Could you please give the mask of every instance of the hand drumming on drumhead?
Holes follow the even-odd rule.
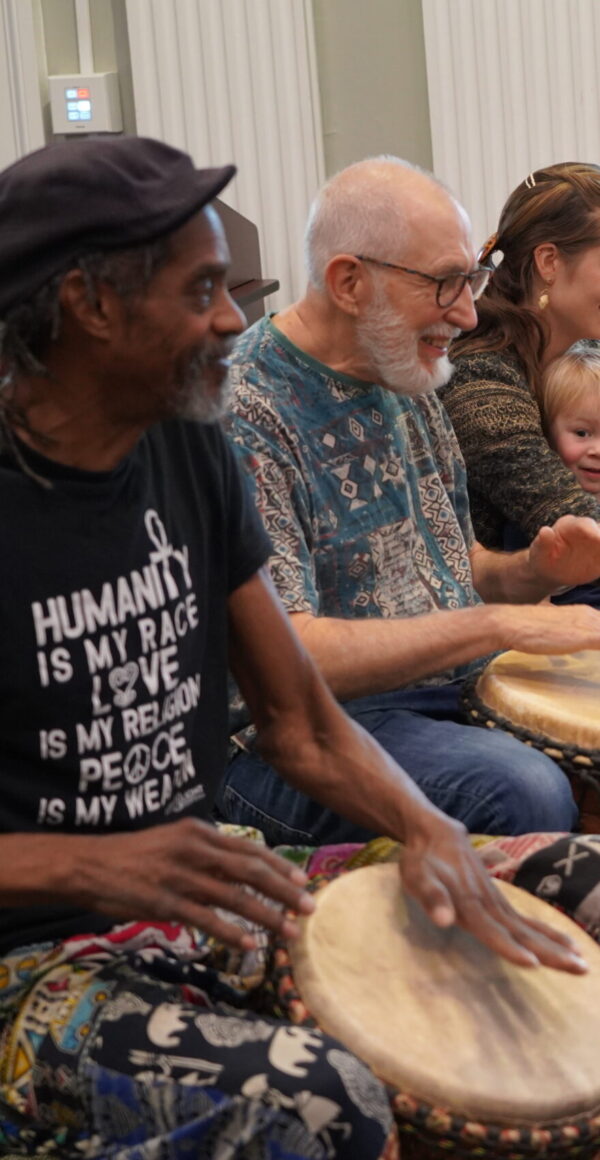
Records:
[[[294,787],[373,834],[387,835],[405,843],[404,873],[407,888],[437,925],[459,924],[493,950],[522,966],[546,965],[576,973],[587,969],[568,937],[522,917],[501,898],[468,841],[465,828],[434,807],[414,781],[358,722],[345,715],[291,629],[289,618],[273,599],[271,578],[262,573],[236,590],[230,600],[230,627],[233,639],[232,670],[257,728],[257,751]],[[461,624],[462,612],[475,614],[476,628],[471,630],[481,656],[486,646],[501,647],[503,629],[494,608],[483,606],[454,613],[435,613],[432,632],[447,650],[446,615]],[[386,632],[367,642],[369,650],[385,652],[387,638],[394,639],[394,625],[399,626],[398,636],[407,636],[419,618],[371,621]],[[353,633],[342,654],[347,671],[358,667],[362,648]],[[516,607],[523,628],[538,606]],[[416,649],[427,634],[420,625],[411,639]],[[398,669],[392,666],[390,680],[392,689],[401,684]],[[597,621],[597,644],[600,648],[600,614],[584,608]],[[498,605],[508,624],[512,609]],[[482,550],[485,567],[492,554]],[[471,658],[459,653],[454,664]],[[489,627],[482,644],[482,625]],[[460,638],[470,630],[460,628]]]
[[[600,577],[600,524],[591,518],[566,515],[558,519],[554,525],[542,527],[529,547],[529,562],[533,572],[539,580],[550,588],[564,586],[570,587],[594,581]]]
[[[56,902],[57,896],[72,905],[106,914],[116,921],[141,920],[191,925],[235,948],[246,950],[255,947],[255,938],[220,912],[225,910],[287,937],[294,937],[298,930],[285,913],[288,908],[307,915],[315,907],[312,898],[303,890],[307,880],[303,872],[260,844],[220,832],[216,827],[196,819],[189,818],[137,832],[97,836],[51,835],[28,835],[26,861],[23,857],[23,874],[18,873],[20,860],[19,835],[4,835],[2,852],[13,869],[14,887],[5,901],[15,903]]]
[[[588,969],[575,944],[563,933],[544,923],[519,914],[505,899],[493,882],[475,851],[471,848],[463,826],[436,811],[433,817],[423,819],[409,828],[401,863],[403,883],[408,892],[417,900],[435,925],[445,927],[456,924],[470,933],[489,948],[516,965],[527,967],[542,965],[578,974],[583,973]]]
[[[600,612],[586,604],[562,606],[544,602],[534,605],[497,605],[499,631],[497,635],[500,648],[517,650],[526,653],[552,655],[566,653],[574,653],[590,649],[600,649]]]

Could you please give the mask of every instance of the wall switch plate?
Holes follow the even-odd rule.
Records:
[[[52,129],[55,134],[96,133],[120,133],[123,129],[123,124],[117,72],[91,74],[53,75],[48,78],[49,86]]]

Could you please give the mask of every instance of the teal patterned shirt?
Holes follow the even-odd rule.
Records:
[[[275,550],[269,564],[278,592],[288,612],[306,611],[314,615],[339,618],[376,617],[409,617],[441,609],[457,609],[479,602],[472,583],[469,553],[474,538],[469,512],[464,464],[449,420],[435,393],[410,400],[374,384],[332,371],[293,345],[267,317],[241,335],[233,355],[234,402],[227,426],[242,463],[252,482],[259,509]],[[439,683],[465,674],[463,667],[421,683]]]

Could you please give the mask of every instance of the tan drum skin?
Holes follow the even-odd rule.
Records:
[[[508,718],[511,722],[542,734],[550,741],[574,745],[583,749],[600,749],[600,652],[588,651],[566,656],[536,656],[510,650],[491,661],[479,678],[477,688],[480,698],[492,709]]]
[[[570,933],[590,965],[589,974],[579,977],[543,967],[528,969],[512,965],[457,928],[437,929],[402,890],[399,866],[385,863],[356,870],[335,879],[315,895],[316,911],[301,922],[301,937],[288,947],[297,990],[320,1027],[339,1038],[380,1076],[402,1092],[480,1121],[510,1125],[536,1125],[600,1113],[600,947],[568,918],[544,902],[504,882],[493,883],[516,909]]]
[[[569,777],[580,816],[579,829],[585,833],[600,833],[600,652],[588,651],[566,656],[538,656],[509,650],[494,658],[481,673],[467,680],[463,689],[463,703],[468,719],[472,724],[489,728],[501,728],[555,760]]]

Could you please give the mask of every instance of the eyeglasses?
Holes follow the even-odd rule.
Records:
[[[353,255],[357,260],[414,275],[436,284],[436,301],[439,308],[446,309],[453,305],[461,295],[467,284],[469,284],[473,299],[477,300],[485,289],[494,270],[493,266],[479,266],[473,271],[466,273],[457,273],[441,276],[436,276],[403,266],[361,255]]]

